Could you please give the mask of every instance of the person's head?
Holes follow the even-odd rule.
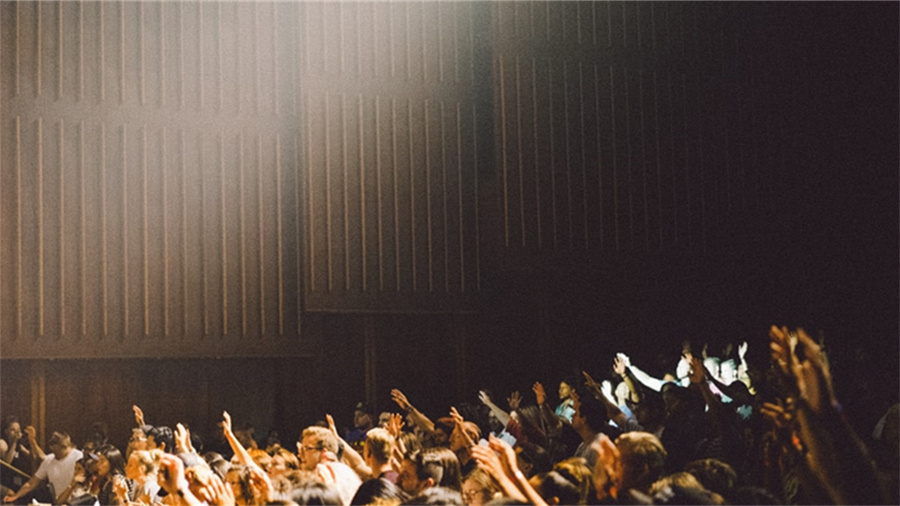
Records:
[[[477,467],[466,476],[462,483],[462,495],[465,502],[470,506],[481,506],[492,500],[495,494],[498,490],[492,478],[486,471]]]
[[[147,432],[147,449],[157,449],[169,453],[175,452],[174,434],[171,428],[167,426],[155,426]]]
[[[475,423],[468,421],[464,421],[461,427],[462,431],[473,443],[477,443],[479,441],[481,434],[479,427]],[[466,439],[462,434],[455,430],[450,434],[450,443],[449,447],[451,451],[457,452],[465,449],[467,445]]]
[[[8,442],[21,439],[23,434],[21,424],[17,417],[13,415],[4,417],[2,424],[2,428],[0,428],[0,435]]]
[[[453,452],[446,448],[431,448],[418,453],[402,461],[397,483],[405,493],[412,495],[416,495],[426,488],[438,486],[451,488],[457,491],[461,489],[461,470],[458,458]]]
[[[372,412],[364,403],[360,402],[355,405],[353,417],[353,423],[355,428],[363,431],[371,429],[374,425]]]
[[[684,470],[694,476],[704,488],[717,493],[729,499],[737,481],[737,474],[732,466],[720,460],[711,458],[692,461],[685,465]]]
[[[291,493],[291,500],[299,506],[313,506],[340,505],[342,502],[339,491],[335,486],[326,484],[312,480],[308,480],[294,487]]]
[[[665,408],[665,412],[667,416],[671,416],[680,414],[689,410],[691,392],[689,390],[674,383],[664,383],[661,389],[661,392]]]
[[[570,382],[566,380],[560,382],[558,389],[558,394],[561,401],[567,400],[572,396],[573,388]]]
[[[129,439],[128,446],[128,450],[132,452],[139,450],[149,450],[148,440],[147,436],[141,428],[133,428],[131,437]]]
[[[69,453],[73,447],[71,438],[67,433],[59,432],[53,432],[48,442],[48,448],[58,460],[65,458]]]
[[[380,427],[376,427],[367,432],[365,444],[363,452],[363,456],[367,463],[371,463],[377,465],[383,465],[389,462],[392,451],[395,445],[395,438],[385,429]]]
[[[96,475],[97,471],[97,455],[85,454],[85,456],[78,460],[75,466],[74,477],[73,479],[82,483],[89,483],[92,477]]]
[[[313,471],[319,463],[330,460],[329,452],[332,456],[338,452],[338,442],[336,438],[329,429],[318,426],[309,426],[302,432],[301,439],[297,444],[298,454],[301,469],[307,471]]]
[[[649,491],[649,495],[654,496],[664,491],[667,487],[676,486],[684,488],[699,489],[704,489],[703,485],[690,473],[681,471],[665,476],[653,483]]]
[[[230,467],[230,463],[220,454],[216,452],[207,452],[203,454],[203,458],[214,473],[224,482],[226,481],[226,476]]]
[[[427,445],[431,447],[445,447],[449,446],[450,439],[454,426],[453,418],[443,417],[434,422],[434,430],[427,435]]]
[[[572,419],[572,426],[580,432],[587,427],[591,432],[595,433],[599,432],[603,425],[608,423],[608,414],[604,405],[591,396],[584,396],[575,403],[575,413]]]
[[[116,448],[111,445],[107,444],[99,447],[96,452],[98,457],[97,474],[102,478],[118,475],[125,475],[125,462],[123,454]]]
[[[250,481],[250,468],[240,465],[231,465],[227,473],[225,481],[228,486],[230,486],[235,499],[235,503],[240,506],[250,504],[253,500],[253,493]]]
[[[458,489],[453,489],[445,487],[429,487],[414,497],[402,504],[425,506],[436,505],[455,505],[464,506],[465,504]]]
[[[384,506],[391,504],[399,505],[408,498],[404,492],[399,487],[389,480],[381,478],[375,478],[366,481],[361,484],[357,490],[350,503],[352,505],[367,505],[378,504]]]
[[[572,457],[559,462],[553,466],[553,471],[558,473],[567,480],[575,485],[579,492],[579,504],[585,504],[589,496],[592,496],[591,492],[593,487],[592,475],[592,471],[584,458],[576,457]]]
[[[727,385],[731,384],[733,381],[737,380],[737,366],[734,359],[723,360],[719,365],[719,370],[720,378],[721,382]]]
[[[619,490],[634,489],[646,493],[655,481],[659,479],[665,464],[667,453],[659,439],[651,433],[634,431],[624,433],[616,439],[615,443],[620,453],[619,465],[613,478],[613,484]]]
[[[536,444],[526,441],[518,441],[515,447],[517,464],[520,470],[528,477],[551,470],[552,464],[549,453],[542,447]]]
[[[133,480],[142,481],[148,477],[156,475],[159,467],[161,451],[157,450],[148,451],[144,450],[136,450],[131,453],[126,464],[125,473],[126,477]]]
[[[528,481],[534,488],[537,493],[550,505],[554,505],[558,504],[569,505],[579,504],[580,496],[580,492],[577,486],[559,473],[555,471],[537,474]]]
[[[296,455],[283,448],[279,447],[274,450],[265,469],[271,477],[282,476],[291,471],[300,469],[300,462]]]
[[[388,428],[391,418],[391,413],[387,411],[381,411],[378,416],[378,426],[384,428]]]

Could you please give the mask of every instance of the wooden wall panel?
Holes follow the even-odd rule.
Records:
[[[173,354],[305,353],[298,338],[301,307],[299,106],[296,97],[299,86],[300,34],[291,20],[298,19],[298,5],[282,3],[57,2],[6,2],[2,4],[3,63],[0,168],[2,176],[2,277],[0,321],[4,357],[68,356],[135,356]]]

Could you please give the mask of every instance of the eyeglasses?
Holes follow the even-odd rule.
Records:
[[[298,445],[298,451],[301,452],[310,452],[321,451],[321,449],[313,446],[306,446]]]

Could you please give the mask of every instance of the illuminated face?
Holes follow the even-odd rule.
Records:
[[[401,464],[400,472],[398,473],[397,484],[404,492],[413,496],[417,495],[421,484],[416,473],[415,465],[410,460],[404,460]]]
[[[378,425],[382,427],[386,428],[389,426],[391,418],[391,413],[387,412],[383,412],[379,414],[378,421]]]
[[[285,474],[287,471],[287,466],[284,458],[280,455],[276,454],[270,460],[266,468],[270,476],[279,476]]]
[[[481,506],[488,502],[492,499],[488,490],[484,489],[473,480],[466,480],[462,485],[462,496],[467,505],[472,506]]]
[[[12,422],[7,428],[5,432],[5,436],[7,437],[7,440],[15,440],[21,438],[22,434],[21,427],[19,422]]]
[[[559,386],[558,394],[561,400],[566,400],[571,396],[572,390],[571,386],[563,380]]]
[[[97,472],[98,476],[103,477],[107,476],[109,473],[111,468],[109,460],[103,455],[99,455],[97,466]]]
[[[313,435],[302,438],[301,442],[297,443],[298,455],[301,465],[301,470],[308,471],[314,471],[317,465],[321,462],[323,450],[318,448],[318,443]]]
[[[141,476],[141,467],[140,460],[137,455],[133,453],[129,458],[125,469],[126,477],[133,480],[138,480]]]
[[[129,440],[129,445],[132,451],[137,450],[148,450],[148,439],[142,430],[138,429],[134,429],[131,437]]]

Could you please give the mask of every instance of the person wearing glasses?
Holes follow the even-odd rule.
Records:
[[[300,440],[297,444],[298,456],[300,460],[300,471],[315,472],[318,481],[335,487],[338,491],[344,506],[349,505],[352,499],[362,482],[358,475],[348,466],[339,461],[337,457],[339,443],[335,435],[327,428],[316,426],[310,426],[303,430]]]

